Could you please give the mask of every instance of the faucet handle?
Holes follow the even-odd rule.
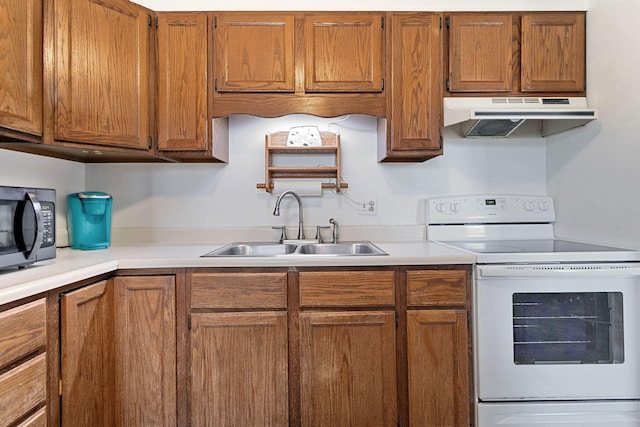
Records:
[[[281,230],[281,234],[279,238],[279,243],[281,243],[281,244],[286,240],[288,239],[286,231],[286,226],[272,226],[272,229],[279,230]]]
[[[321,233],[321,229],[326,229],[331,228],[328,226],[316,226],[316,234],[315,239],[318,240],[319,243],[324,243]]]

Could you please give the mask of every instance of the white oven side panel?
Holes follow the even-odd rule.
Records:
[[[476,305],[475,309],[477,361],[477,388],[479,401],[558,400],[602,399],[640,399],[640,340],[638,336],[640,332],[640,277],[628,277],[591,278],[587,277],[560,277],[524,278],[502,277],[483,279],[476,274],[475,289]],[[513,327],[512,294],[524,292],[623,292],[624,350],[624,363],[614,364],[569,364],[515,365],[513,358]]]
[[[613,401],[609,402],[594,402],[506,403],[481,403],[477,405],[477,427],[494,427],[498,426],[513,427],[541,427],[545,426],[580,427],[637,427],[640,423],[640,402],[626,401]]]

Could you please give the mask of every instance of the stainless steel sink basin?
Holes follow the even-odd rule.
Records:
[[[263,257],[286,256],[365,256],[388,255],[388,254],[372,243],[367,241],[361,241],[357,242],[325,243],[312,243],[306,242],[278,244],[280,243],[260,242],[238,242],[230,244],[203,255],[203,257]]]

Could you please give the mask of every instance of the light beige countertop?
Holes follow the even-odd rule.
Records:
[[[19,270],[11,269],[0,272],[0,304],[8,303],[76,282],[121,269],[223,267],[313,267],[423,265],[454,264],[474,264],[475,258],[472,254],[423,240],[412,241],[382,242],[371,240],[389,255],[381,256],[337,256],[315,255],[287,255],[271,257],[202,257],[202,255],[225,245],[221,244],[171,244],[160,242],[147,242],[139,244],[113,244],[109,249],[88,251],[76,250],[66,248],[58,249],[56,259],[44,261]]]

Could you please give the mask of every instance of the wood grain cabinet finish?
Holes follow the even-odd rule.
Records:
[[[26,134],[41,137],[43,132],[43,113],[42,109],[43,91],[43,61],[42,0],[5,0],[0,5],[0,74],[0,135],[15,135]]]
[[[443,121],[442,114],[442,15],[430,13],[388,13],[387,44],[386,50],[388,82],[386,120],[380,119],[378,123],[378,161],[423,161],[442,154],[441,130]]]
[[[530,14],[522,16],[522,92],[581,92],[585,90],[585,43],[586,36],[585,13],[548,13],[546,14]]]
[[[361,425],[394,427],[398,426],[397,407],[395,322],[395,313],[391,311],[342,311],[336,312],[314,311],[300,313],[300,391],[301,425],[306,427],[317,426],[352,426]]]
[[[289,426],[289,421],[287,312],[260,312],[197,313],[191,314],[190,424],[194,426],[221,425],[228,426]]]
[[[189,385],[189,424],[195,426],[211,425],[248,426],[289,426],[289,348],[287,299],[287,273],[259,271],[243,272],[218,272],[194,271],[189,274],[190,302],[189,325],[190,352]]]
[[[210,72],[209,47],[212,43],[211,38],[211,14],[198,12],[188,13],[181,12],[173,13],[158,13],[157,22],[157,65],[158,69],[157,82],[158,139],[157,146],[159,154],[187,162],[228,161],[228,118],[221,118],[210,120],[210,83],[213,79]]]
[[[53,69],[54,101],[54,136],[56,140],[110,147],[118,147],[149,150],[151,108],[150,103],[150,58],[151,18],[143,8],[124,0],[55,0],[54,5],[54,37],[55,55]]]
[[[214,66],[213,117],[221,117],[233,114],[250,114],[263,117],[277,117],[289,114],[302,113],[325,117],[333,117],[345,114],[368,114],[382,117],[385,113],[384,76],[384,41],[383,14],[376,12],[227,12],[214,14]]]
[[[395,302],[395,275],[393,271],[320,271],[316,272],[300,272],[299,277],[300,307],[352,307],[393,306]]]
[[[0,313],[0,371],[4,372],[0,376],[0,412],[3,425],[11,425],[17,422],[26,422],[24,417],[43,420],[46,413],[47,382],[46,321],[46,303],[43,298],[35,301],[23,304]],[[43,414],[40,418],[36,414]]]
[[[449,75],[451,92],[508,92],[512,90],[513,81],[513,64],[516,59],[517,45],[513,45],[513,15],[507,14],[491,13],[493,14],[452,14],[449,18],[450,33],[449,50],[450,71]]]
[[[383,88],[384,71],[383,38],[383,13],[348,13],[306,14],[304,20],[305,70],[305,92],[381,92]]]
[[[471,384],[471,348],[468,329],[470,272],[466,269],[436,269],[407,269],[406,274],[406,284],[407,306],[406,330],[408,394],[408,417],[410,426],[469,426],[473,418],[471,414],[472,399]]]
[[[448,16],[449,28],[448,95],[480,94],[502,96],[506,95],[547,94],[563,94],[583,96],[585,91],[585,46],[586,29],[584,12],[497,12],[493,13],[453,13]]]
[[[176,353],[175,276],[152,276],[130,277],[123,276],[99,282],[62,295],[60,300],[61,330],[61,374],[62,388],[61,425],[138,425],[175,426],[177,422],[176,393]]]

